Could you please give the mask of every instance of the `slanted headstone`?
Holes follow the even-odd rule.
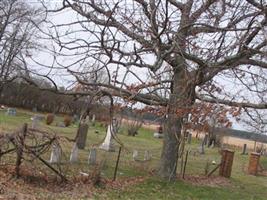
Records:
[[[89,128],[87,123],[81,123],[78,129],[78,132],[76,140],[77,145],[79,149],[84,149],[86,145],[86,143],[88,128]]]
[[[88,164],[91,165],[95,165],[96,163],[96,150],[94,147],[92,150],[91,148],[88,159]]]
[[[73,162],[78,162],[78,151],[79,151],[76,143],[74,143],[70,156],[70,162],[75,163]]]
[[[103,143],[101,144],[99,148],[107,151],[115,151],[114,140],[113,138],[116,133],[116,131],[113,127],[112,125],[108,125],[108,127],[105,139]]]
[[[49,162],[52,163],[60,163],[61,157],[61,149],[59,145],[55,144],[52,145],[52,150],[50,160]]]
[[[147,150],[146,149],[144,156],[144,161],[148,161],[151,160],[151,155],[149,151]]]
[[[133,159],[136,160],[137,160],[138,155],[138,151],[137,150],[133,150]]]
[[[16,108],[8,108],[6,114],[12,116],[16,116]]]

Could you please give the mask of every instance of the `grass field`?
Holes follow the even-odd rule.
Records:
[[[218,178],[218,172],[215,172],[213,176],[209,179],[203,179],[204,175],[204,169],[207,162],[215,161],[220,163],[220,155],[217,148],[206,149],[205,155],[201,155],[197,153],[200,140],[193,140],[192,144],[186,146],[190,151],[186,172],[186,180],[178,180],[171,183],[160,180],[153,173],[157,168],[160,156],[160,152],[162,145],[162,140],[153,138],[153,131],[145,129],[141,129],[136,137],[128,137],[123,127],[118,136],[126,148],[123,148],[119,165],[117,181],[109,185],[98,188],[93,188],[88,185],[79,183],[65,186],[57,186],[42,184],[38,185],[30,183],[24,180],[7,179],[1,178],[0,187],[4,180],[8,180],[7,185],[14,185],[14,189],[6,188],[7,191],[16,194],[20,193],[36,199],[204,199],[249,199],[267,199],[267,177],[261,176],[252,176],[247,174],[246,170],[248,162],[248,155],[241,155],[240,149],[235,149],[235,155],[231,179]],[[90,148],[98,146],[105,137],[105,128],[100,126],[99,122],[93,127],[91,126],[88,133],[86,149],[79,152],[79,158],[80,162],[76,164],[64,164],[63,168],[65,169],[68,178],[79,175],[80,172],[90,173],[93,169],[92,166],[88,166],[87,159]],[[19,110],[17,116],[6,116],[4,111],[0,111],[0,133],[6,133],[13,132],[21,127],[23,123],[31,123],[30,117],[34,114],[24,110]],[[101,175],[108,180],[112,178],[118,151],[111,153],[97,150],[97,158],[98,162],[105,161]],[[62,121],[62,116],[57,116],[55,121],[50,127],[41,122],[40,127],[51,132],[55,132],[59,135],[74,138],[77,128],[77,124],[74,124],[67,128],[56,127],[56,122]],[[133,161],[132,156],[133,150],[138,150],[140,160],[142,160],[144,155],[144,151],[149,150],[152,154],[152,161],[142,162]],[[62,144],[66,162],[69,158],[69,155],[73,144],[65,141]],[[6,158],[1,160],[1,170],[8,166],[13,162],[12,158]],[[52,172],[37,163],[38,169],[52,175]],[[22,166],[35,168],[33,163],[28,162],[24,162]],[[262,165],[267,167],[267,158],[262,156],[261,161]],[[50,155],[48,152],[44,159],[48,160]],[[211,165],[210,170],[215,167]],[[97,129],[99,133],[94,133]],[[178,172],[180,171],[178,165]],[[118,150],[118,144],[116,149]]]

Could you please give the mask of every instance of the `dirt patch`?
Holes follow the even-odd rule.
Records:
[[[215,176],[208,177],[204,176],[193,176],[187,175],[189,176],[185,176],[185,179],[180,179],[182,180],[193,185],[204,186],[216,187],[227,186],[231,186],[231,181],[228,179],[223,177]]]

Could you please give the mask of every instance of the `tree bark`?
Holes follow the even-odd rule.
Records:
[[[159,172],[159,176],[165,179],[172,180],[176,178],[176,163],[178,156],[179,139],[181,135],[182,120],[181,119],[174,116],[174,114],[168,114],[168,118],[166,118],[166,122],[164,126],[164,138],[163,147],[161,155],[160,167]]]
[[[173,81],[172,89],[171,90],[171,94],[164,126],[164,139],[159,171],[159,176],[164,179],[170,180],[174,180],[176,177],[176,169],[178,154],[179,143],[181,135],[181,131],[184,119],[187,115],[187,113],[182,113],[179,111],[185,111],[188,106],[192,105],[192,100],[194,97],[194,88],[186,75],[185,70],[180,68],[180,70],[176,70],[174,74]]]

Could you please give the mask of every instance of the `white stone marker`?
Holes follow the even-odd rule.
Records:
[[[70,162],[72,162],[73,163],[78,161],[78,150],[79,152],[78,147],[76,143],[74,143],[70,156]]]
[[[138,151],[137,150],[133,150],[133,159],[136,160],[137,160],[138,155]]]
[[[148,161],[151,160],[151,155],[149,151],[147,150],[146,149],[144,156],[144,161]]]
[[[59,145],[55,144],[52,145],[52,150],[50,160],[49,162],[52,163],[60,163],[61,157],[61,149]]]
[[[115,151],[114,141],[112,140],[114,140],[112,134],[114,135],[116,134],[115,129],[112,128],[112,125],[109,125],[108,127],[106,136],[104,142],[101,144],[99,148],[107,151]]]
[[[92,150],[91,148],[88,159],[88,164],[91,165],[95,165],[96,163],[96,150],[94,147]]]

